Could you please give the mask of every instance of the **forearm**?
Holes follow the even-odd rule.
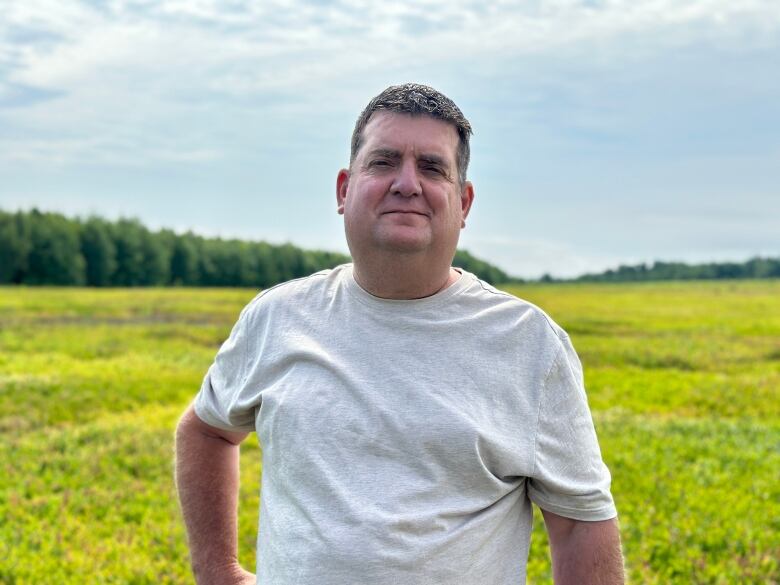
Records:
[[[176,434],[176,482],[181,507],[186,527],[194,574],[198,583],[208,583],[229,582],[231,573],[240,574],[241,570],[237,560],[237,517],[239,478],[239,445],[225,438],[208,432],[190,408],[180,422]]]
[[[557,517],[554,525],[549,520],[549,514],[544,514],[550,536],[554,583],[558,585],[624,585],[624,572],[618,525],[616,519],[597,522],[571,521]]]

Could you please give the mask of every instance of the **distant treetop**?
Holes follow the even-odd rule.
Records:
[[[0,284],[116,286],[232,286],[265,288],[284,281],[303,276],[350,261],[349,256],[335,252],[302,249],[290,244],[274,245],[266,242],[202,237],[190,232],[179,234],[167,229],[152,232],[136,219],[123,219],[113,222],[97,217],[70,219],[61,214],[33,210],[11,213],[0,210]],[[455,264],[494,284],[511,280],[503,271],[462,251],[457,251]]]

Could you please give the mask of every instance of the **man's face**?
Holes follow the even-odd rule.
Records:
[[[345,229],[350,249],[355,257],[362,252],[383,250],[406,254],[429,252],[448,261],[457,246],[458,238],[473,199],[473,188],[469,182],[461,186],[458,179],[456,153],[459,139],[455,127],[432,117],[379,112],[371,117],[363,132],[363,141],[350,170],[340,170],[337,182],[338,213],[345,215]]]

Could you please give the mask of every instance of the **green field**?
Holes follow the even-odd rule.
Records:
[[[191,583],[186,547],[172,480],[172,438],[176,420],[199,386],[201,378],[244,304],[256,294],[254,290],[150,289],[0,288],[0,584],[124,583],[129,584]],[[613,491],[619,511],[626,563],[631,583],[780,583],[780,281],[748,282],[524,286],[510,291],[541,306],[570,333],[584,364],[589,397],[606,462],[613,473]],[[261,454],[254,437],[243,444],[240,559],[248,567],[253,567]],[[530,583],[551,583],[544,528],[536,523],[529,567]]]

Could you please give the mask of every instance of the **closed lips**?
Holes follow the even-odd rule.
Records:
[[[408,210],[391,210],[389,211],[383,212],[383,214],[398,213],[413,214],[425,216],[426,216],[427,218],[428,214],[420,211]]]

